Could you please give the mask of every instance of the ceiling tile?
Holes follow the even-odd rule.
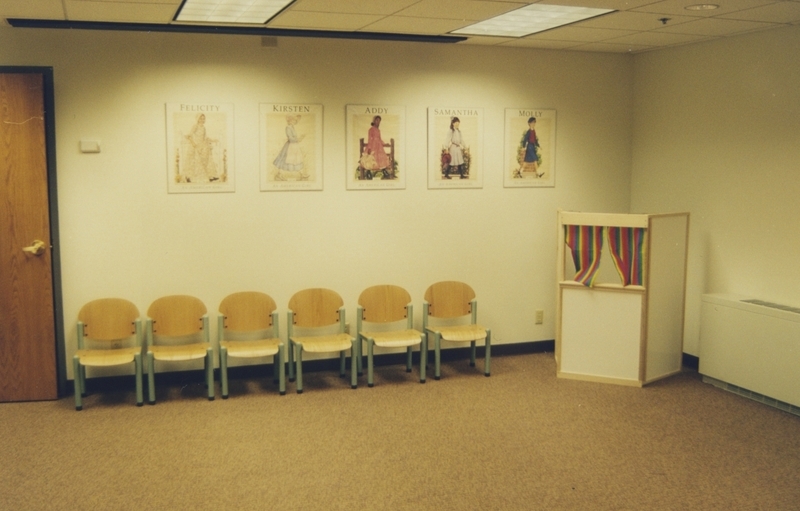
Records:
[[[721,18],[752,21],[756,21],[780,23],[792,23],[800,21],[800,2],[792,1],[784,1],[750,9],[742,10],[720,16]]]
[[[404,16],[437,18],[479,21],[528,5],[528,3],[519,3],[473,0],[422,0],[397,13]]]
[[[605,41],[606,42],[616,44],[626,44],[656,46],[667,46],[683,44],[707,39],[710,37],[699,35],[694,35],[667,33],[662,31],[650,31],[648,32],[641,32]]]
[[[304,11],[329,12],[355,14],[377,14],[388,15],[393,14],[419,1],[420,0],[338,0],[334,2],[330,0],[298,0],[291,6],[291,10]]]
[[[127,4],[159,4],[172,5],[177,9],[182,4],[182,0],[66,0],[69,2],[74,2],[78,3],[82,2],[91,3]]]
[[[706,18],[673,26],[668,25],[662,29],[657,30],[660,32],[695,35],[722,36],[764,29],[774,27],[776,24],[768,23],[756,22],[715,18]]]
[[[700,17],[719,16],[720,15],[771,3],[776,0],[663,0],[632,9],[632,11],[675,15],[686,15],[696,17]],[[719,5],[719,9],[691,11],[684,8],[687,6],[698,4],[714,4]]]
[[[453,30],[463,27],[467,22],[456,20],[429,18],[421,18],[401,16],[388,16],[362,28],[366,31],[419,34],[430,34],[435,35],[446,34]]]
[[[612,9],[620,11],[627,10],[653,3],[654,0],[542,0],[532,3],[553,4],[567,6],[574,6],[607,9]]]
[[[525,39],[519,39],[501,44],[501,46],[508,47],[536,48],[539,49],[566,49],[581,44],[574,41],[539,40],[523,38]]]
[[[177,6],[174,2],[168,3],[133,3],[114,1],[65,0],[67,20],[74,21],[99,21],[141,23],[170,23],[177,12]]]
[[[551,30],[529,36],[524,39],[574,41],[579,42],[600,41],[637,33],[636,31],[612,29],[591,28],[572,25],[555,30]]]
[[[653,30],[664,26],[660,20],[664,15],[626,11],[613,13],[598,17],[576,24],[576,26],[584,27],[616,29],[639,30]],[[686,16],[667,16],[671,18],[669,22],[671,25],[696,20],[697,18]]]
[[[38,19],[56,19],[61,20],[65,19],[65,15],[62,2],[61,0],[39,0],[35,1],[29,0],[0,0],[0,17],[5,18],[16,18],[20,17]]]
[[[501,45],[507,42],[511,42],[516,41],[516,38],[501,37],[483,36],[469,36],[467,40],[460,42],[456,44],[463,45],[479,45],[492,46]]]
[[[294,11],[290,10],[284,12],[267,25],[272,28],[309,29],[351,31],[358,30],[381,19],[381,15],[325,13]]]
[[[570,50],[575,51],[599,52],[608,53],[635,53],[650,50],[655,46],[631,44],[616,44],[605,42],[597,42],[595,43],[589,43],[571,47]]]

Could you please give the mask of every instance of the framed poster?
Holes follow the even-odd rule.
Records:
[[[404,152],[405,148],[405,107],[378,105],[348,105],[346,111],[347,189],[405,189],[406,172]]]
[[[555,187],[555,170],[554,159],[555,155],[556,111],[552,110],[530,108],[518,109],[505,109],[504,187]]]
[[[428,107],[428,188],[481,188],[483,184],[483,110],[478,108],[458,108]]]
[[[302,190],[320,190],[324,187],[322,169],[323,163],[323,105],[295,104],[259,104],[260,128],[260,190],[265,191]]]
[[[234,182],[234,156],[233,145],[234,133],[233,104],[185,103],[166,103],[166,112],[168,175],[168,193],[179,193],[231,192],[235,191]]]

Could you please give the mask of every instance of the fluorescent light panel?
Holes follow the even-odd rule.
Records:
[[[294,0],[186,0],[177,16],[175,21],[188,22],[207,22],[253,24],[264,24]]]
[[[455,34],[490,36],[521,37],[591,18],[614,11],[613,9],[605,9],[539,4],[532,4],[451,32]]]

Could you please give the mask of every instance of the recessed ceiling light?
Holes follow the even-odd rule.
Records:
[[[698,11],[714,10],[719,8],[719,5],[715,4],[696,4],[690,5],[685,7],[685,10]]]
[[[295,0],[185,0],[175,20],[183,22],[207,22],[253,24],[263,24],[280,12]]]
[[[613,9],[605,9],[539,4],[532,4],[474,24],[452,31],[453,34],[514,37],[521,37],[613,12]]]

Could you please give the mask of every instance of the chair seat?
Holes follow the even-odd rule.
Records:
[[[421,344],[421,332],[411,329],[407,330],[378,332],[362,332],[362,336],[366,338],[370,338],[374,340],[376,346],[383,347],[405,347]]]
[[[154,359],[165,361],[179,361],[196,359],[205,357],[210,344],[202,343],[194,343],[196,344],[172,345],[156,345],[148,346],[148,351],[153,353]]]
[[[448,341],[461,342],[481,340],[487,338],[487,332],[485,328],[479,325],[471,325],[464,325],[441,327],[431,328],[433,327],[428,327],[429,330],[440,333],[442,339]]]
[[[130,348],[108,349],[78,349],[75,355],[79,358],[81,364],[87,366],[111,366],[124,364],[133,362],[136,354],[141,352],[141,348],[137,347]]]
[[[347,334],[343,333],[334,335],[320,336],[292,337],[291,340],[295,343],[301,345],[304,351],[321,353],[328,352],[340,351],[351,348],[352,344],[352,338]]]
[[[272,338],[270,339],[239,341],[220,341],[220,346],[226,348],[229,357],[251,358],[256,357],[262,357],[274,355],[278,353],[281,340],[278,338]]]

